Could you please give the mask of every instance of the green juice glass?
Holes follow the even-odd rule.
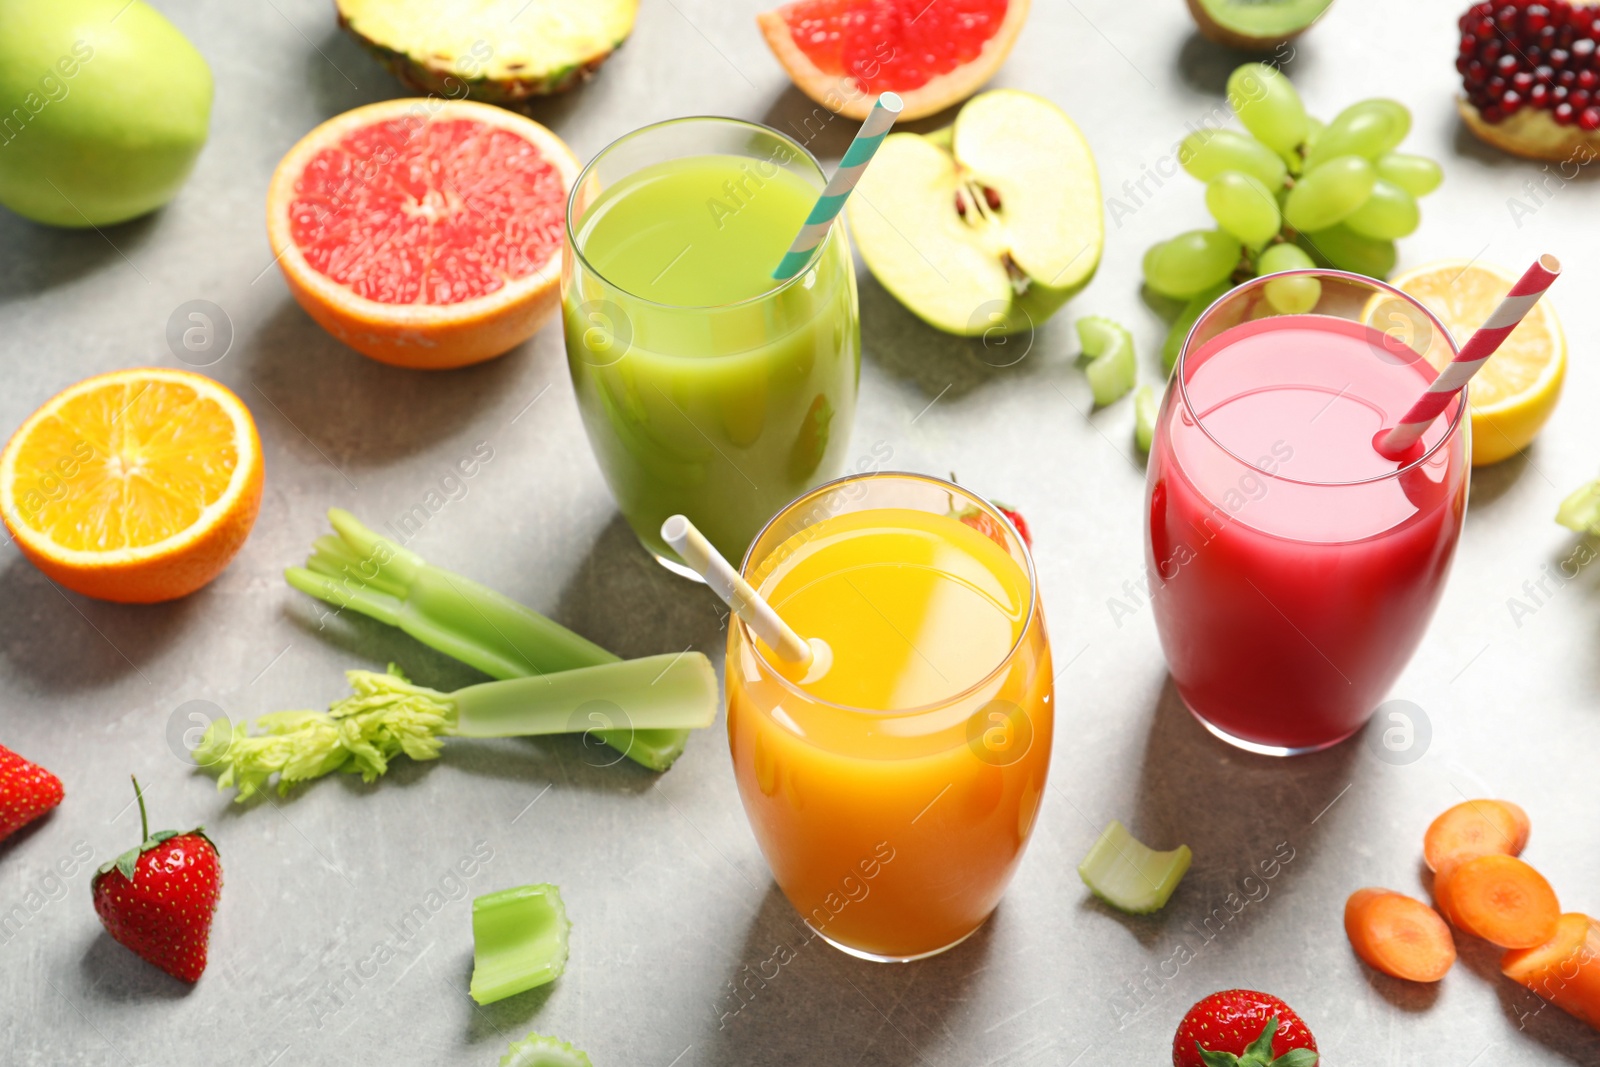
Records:
[[[619,508],[641,543],[667,568],[698,580],[659,535],[664,519],[682,512],[730,559],[739,560],[767,520],[795,497],[842,474],[857,397],[860,363],[859,306],[852,259],[841,218],[801,272],[785,282],[770,277],[826,182],[821,166],[802,145],[768,127],[727,118],[693,117],[651,125],[617,140],[589,163],[576,182],[568,206],[562,280],[563,319],[569,368],[589,441]]]

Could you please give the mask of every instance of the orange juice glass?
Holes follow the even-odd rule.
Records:
[[[1046,784],[1053,732],[1051,658],[1030,555],[1013,528],[990,504],[939,478],[883,472],[828,483],[790,504],[756,537],[743,562],[743,574],[819,653],[806,669],[783,662],[735,617],[730,630],[727,664],[728,729],[738,785],[750,824],[779,886],[812,930],[840,949],[867,959],[902,962],[946,950],[972,934],[997,906],[1028,841]]]

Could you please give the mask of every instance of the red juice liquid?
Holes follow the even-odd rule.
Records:
[[[1378,429],[1393,425],[1436,375],[1432,367],[1361,323],[1318,314],[1266,318],[1232,327],[1186,355],[1161,412],[1149,464],[1147,561],[1155,619],[1172,677],[1187,706],[1211,728],[1252,747],[1300,751],[1330,746],[1361,728],[1410,659],[1438,602],[1464,518],[1468,480],[1467,426],[1452,428],[1453,404],[1422,439],[1426,458],[1408,467],[1383,458],[1371,444]]]

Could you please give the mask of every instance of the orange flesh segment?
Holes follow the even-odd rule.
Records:
[[[1347,902],[1344,921],[1347,935],[1357,956],[1374,968],[1393,977],[1420,982],[1436,982],[1449,971],[1456,959],[1456,949],[1447,925],[1434,910],[1422,902],[1392,891],[1370,888],[1356,891]]]
[[[1507,949],[1531,948],[1543,944],[1556,934],[1560,913],[1558,899],[1546,880],[1532,867],[1516,857],[1495,854],[1481,856],[1449,866],[1435,878],[1435,894],[1444,916],[1457,928]]]
[[[1434,820],[1426,832],[1424,842],[1425,859],[1430,870],[1437,872],[1454,863],[1488,854],[1519,855],[1528,840],[1530,821],[1521,807],[1508,802],[1486,799],[1466,801],[1449,809]]]
[[[1531,948],[1510,950],[1502,957],[1501,970],[1504,975],[1593,1027],[1600,1028],[1600,923],[1581,912],[1561,915],[1554,937],[1544,944]]]
[[[117,381],[71,398],[34,427],[18,455],[14,491],[18,519],[64,549],[99,552],[154,545],[194,526],[204,511],[227,491],[239,459],[234,421],[218,403],[179,381]]]

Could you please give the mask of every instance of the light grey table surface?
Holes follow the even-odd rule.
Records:
[[[226,309],[233,349],[208,371],[237,391],[258,418],[269,472],[260,522],[241,554],[216,583],[177,604],[124,608],[56,590],[9,545],[0,548],[0,740],[60,773],[68,800],[40,826],[0,848],[0,914],[21,906],[26,920],[0,939],[0,1063],[29,1065],[491,1063],[529,1029],[564,1036],[607,1065],[790,1064],[1162,1064],[1186,1006],[1211,990],[1240,984],[1280,993],[1306,1017],[1331,1064],[1600,1063],[1600,1037],[1497,977],[1496,954],[1474,943],[1436,990],[1378,978],[1353,959],[1340,928],[1344,896],[1366,883],[1422,894],[1420,836],[1433,815],[1468,795],[1503,795],[1525,805],[1536,827],[1528,853],[1574,910],[1600,911],[1600,734],[1600,567],[1532,591],[1578,542],[1550,520],[1557,501],[1600,466],[1595,286],[1598,189],[1586,173],[1570,183],[1477,145],[1453,114],[1456,2],[1339,1],[1287,65],[1312,110],[1326,118],[1361,95],[1394,95],[1415,110],[1409,148],[1442,160],[1448,172],[1401,264],[1473,255],[1517,267],[1547,249],[1569,264],[1555,297],[1574,349],[1565,403],[1529,454],[1476,474],[1467,526],[1437,620],[1393,693],[1426,711],[1432,744],[1409,766],[1379,761],[1370,736],[1288,763],[1243,755],[1212,741],[1175,700],[1147,608],[1127,598],[1142,576],[1142,471],[1127,400],[1094,414],[1069,325],[1077,314],[1109,314],[1135,327],[1144,379],[1158,382],[1161,322],[1138,295],[1138,259],[1151,241],[1203,223],[1201,186],[1186,177],[1124,186],[1166,169],[1176,140],[1215,109],[1235,57],[1197,38],[1179,0],[1041,0],[997,85],[1027,88],[1059,102],[1086,131],[1117,209],[1100,274],[1012,366],[922,326],[862,274],[864,366],[852,456],[886,442],[897,468],[945,473],[1023,508],[1032,525],[1057,664],[1060,724],[1047,799],[1026,859],[1002,906],[981,933],[948,955],[908,966],[861,963],[802,937],[744,822],[720,719],[660,778],[630,764],[593,768],[575,742],[452,742],[437,763],[400,762],[379,785],[329,779],[274,803],[235,807],[168,747],[169,722],[186,701],[211,701],[235,718],[324,703],[344,690],[342,670],[399,660],[422,681],[453,688],[474,674],[378,625],[346,617],[327,623],[281,580],[339,504],[379,523],[412,506],[482,441],[494,457],[412,543],[425,556],[507,592],[625,656],[699,648],[721,663],[720,611],[708,593],[668,575],[640,551],[616,511],[582,435],[556,324],[510,355],[474,369],[430,376],[383,367],[335,344],[291,301],[262,227],[264,190],[278,157],[314,124],[352,106],[400,94],[397,84],[336,28],[328,1],[160,2],[209,59],[218,81],[211,139],[187,188],[158,215],[100,233],[47,230],[0,212],[0,430],[7,433],[59,388],[97,371],[141,364],[178,365],[163,336],[174,307],[200,297]],[[635,35],[590,84],[535,110],[585,158],[636,125],[686,113],[729,113],[789,128],[813,111],[773,62],[752,21],[761,0],[645,0]],[[157,972],[103,934],[90,905],[90,863],[53,878],[58,860],[112,857],[136,840],[128,773],[146,782],[155,826],[208,825],[227,873],[206,976],[191,989]],[[468,1000],[471,895],[536,880],[560,884],[574,924],[568,971],[550,987],[481,1009]],[[1190,844],[1197,859],[1173,902],[1155,918],[1128,918],[1090,901],[1073,868],[1112,817],[1156,845]],[[837,160],[850,132],[841,119],[814,143]],[[406,939],[393,928],[418,903],[438,906]],[[470,880],[451,873],[474,847],[493,853]],[[1292,855],[1271,880],[1244,880],[1274,855]]]

